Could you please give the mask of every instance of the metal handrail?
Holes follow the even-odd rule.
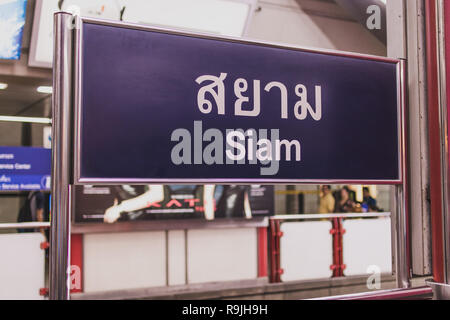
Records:
[[[450,284],[440,283],[435,282],[433,279],[429,279],[425,280],[426,284],[431,288],[433,292],[433,296],[435,300],[450,300]]]
[[[45,229],[49,229],[50,227],[50,222],[26,222],[22,223],[0,223],[0,230],[17,229],[38,229],[36,228]]]
[[[347,213],[325,214],[311,214],[289,215],[278,215],[270,217],[270,220],[281,220],[285,221],[290,220],[309,220],[322,219],[345,218],[364,218],[387,217],[391,217],[391,212],[375,213],[368,213]]]
[[[336,296],[324,297],[320,298],[308,299],[306,300],[404,300],[431,299],[433,296],[433,290],[429,287],[426,286],[422,287],[404,289],[400,288],[396,289],[381,290],[375,291],[344,295]]]

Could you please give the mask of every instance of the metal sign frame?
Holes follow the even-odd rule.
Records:
[[[396,190],[395,197],[395,209],[397,218],[396,235],[397,278],[399,287],[409,287],[409,264],[407,250],[407,210],[405,193],[407,189],[406,181],[405,106],[405,61],[397,59],[330,50],[324,50],[227,37],[221,37],[198,33],[194,34],[181,31],[125,23],[73,16],[69,13],[61,12],[55,14],[54,25],[55,34],[53,80],[54,87],[53,100],[53,121],[52,134],[53,138],[52,161],[52,218],[50,260],[50,299],[70,299],[70,236],[71,228],[72,194],[73,184],[138,184],[167,183],[190,184],[202,183],[281,184],[362,184],[394,185]],[[81,101],[82,43],[82,26],[84,22],[102,25],[209,39],[302,51],[306,52],[384,62],[395,64],[397,73],[398,168],[399,178],[395,180],[310,180],[254,179],[229,180],[223,179],[191,179],[187,180],[163,179],[80,179],[80,130],[82,106]]]

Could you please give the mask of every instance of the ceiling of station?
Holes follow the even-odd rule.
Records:
[[[39,93],[36,89],[41,86],[51,86],[51,80],[39,78],[33,78],[14,76],[0,76],[0,83],[5,83],[9,86],[4,90],[0,90],[0,115],[17,116],[25,116],[46,117],[50,116],[51,102],[51,94]]]
[[[22,52],[20,60],[16,61],[10,60],[0,60],[0,83],[5,83],[9,86],[4,90],[0,90],[0,115],[14,116],[14,115],[38,117],[49,117],[51,114],[51,95],[37,92],[39,86],[52,86],[52,74],[50,69],[32,68],[28,67],[28,55],[30,42],[35,2],[35,0],[28,0],[27,5],[26,20],[23,32],[22,45]]]
[[[36,0],[28,0],[26,16],[26,21],[23,32],[22,47],[22,55],[19,61],[0,60],[0,83],[5,83],[9,86],[4,90],[0,90],[0,115],[15,116],[13,115],[42,117],[51,117],[51,95],[37,92],[38,86],[51,86],[52,82],[52,74],[50,69],[28,67],[28,59],[35,4]],[[329,14],[329,10],[325,10],[332,5],[333,10],[340,9],[336,14],[343,16],[347,14],[341,8],[337,6],[334,0],[291,0],[303,9],[317,12],[325,9],[324,14]],[[281,1],[277,0],[275,2]]]

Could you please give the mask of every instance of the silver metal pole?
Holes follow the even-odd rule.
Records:
[[[396,213],[396,228],[395,232],[396,240],[396,272],[397,286],[400,288],[408,288],[411,286],[410,279],[409,254],[408,249],[408,237],[407,200],[406,196],[408,192],[407,178],[407,167],[406,136],[407,132],[406,127],[407,122],[405,116],[406,101],[405,94],[406,96],[405,62],[403,59],[400,63],[399,70],[400,84],[401,86],[399,98],[402,100],[398,102],[403,106],[401,117],[401,143],[402,165],[402,171],[403,183],[395,187]]]
[[[65,13],[56,13],[54,17],[54,37],[53,84],[54,88],[52,106],[53,104],[52,136],[53,140],[52,151],[52,201],[51,206],[52,212],[51,223],[49,279],[49,298],[53,300],[64,300],[69,299],[70,259],[70,227],[71,207],[70,198],[71,194],[72,142],[72,48],[73,37],[72,15]]]
[[[398,288],[409,288],[410,286],[408,262],[407,241],[406,206],[404,190],[403,185],[395,186],[396,190],[397,205],[396,226],[396,262],[395,260],[396,268],[396,279]]]

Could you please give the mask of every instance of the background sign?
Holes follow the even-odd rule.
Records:
[[[19,60],[21,53],[23,29],[25,22],[27,0],[10,0],[8,1],[0,1],[0,34],[1,38],[0,45],[0,59],[4,59]]]
[[[39,190],[50,190],[51,158],[51,150],[49,149],[28,147],[0,147],[0,190],[5,191]]]
[[[118,215],[108,222],[143,220],[170,219],[205,219],[212,220],[220,218],[250,218],[273,215],[274,211],[274,187],[261,185],[243,186],[233,186],[215,185],[213,191],[214,211],[212,215],[205,214],[205,185],[174,185],[156,186],[162,188],[163,197],[149,202],[144,201],[140,208],[130,211],[124,203],[132,204],[130,200],[134,202],[142,197],[153,198],[150,191],[153,186],[131,185],[109,186],[85,186],[76,186],[75,193],[75,222],[103,222],[110,209],[115,207],[122,206]],[[247,200],[249,208],[245,208]]]
[[[265,45],[146,30],[137,30],[97,24],[85,21],[82,26],[80,153],[80,182],[110,181],[114,183],[140,181],[159,182],[211,181],[222,183],[238,182],[275,181],[317,182],[322,180],[380,182],[397,182],[401,181],[399,150],[398,62],[394,60],[371,59],[298,50]]]

